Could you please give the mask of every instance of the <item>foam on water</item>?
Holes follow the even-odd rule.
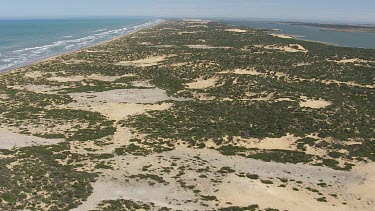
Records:
[[[162,20],[150,20],[144,23],[136,25],[134,24],[127,24],[120,28],[114,29],[108,29],[100,28],[96,30],[86,33],[86,36],[62,35],[58,36],[62,39],[43,45],[29,47],[17,48],[10,51],[2,51],[0,54],[0,71],[21,66],[32,61],[62,53],[69,51],[75,50],[93,45],[128,33],[135,30],[153,25],[161,21]]]

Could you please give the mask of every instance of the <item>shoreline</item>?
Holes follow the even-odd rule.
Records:
[[[90,45],[80,48],[70,50],[57,53],[34,59],[24,63],[0,70],[0,75],[7,73],[36,64],[42,62],[50,60],[58,57],[64,55],[76,52],[96,46],[108,43],[124,37],[132,35],[142,30],[151,28],[159,25],[166,22],[166,20],[164,19],[159,19],[150,23],[152,24],[138,29],[132,30],[122,35],[116,36],[111,38],[111,39],[99,42],[92,45]]]
[[[306,27],[313,28],[321,33],[326,32],[334,32],[347,33],[340,42],[333,40],[325,41],[324,39],[320,39],[314,36],[313,37],[305,38],[310,34],[305,34],[301,28],[293,29],[290,34],[285,32],[281,25],[290,25],[287,23],[283,23],[271,21],[270,22],[264,21],[237,21],[221,20],[222,22],[233,25],[238,26],[247,27],[260,30],[265,31],[269,33],[283,34],[289,36],[293,36],[296,40],[306,41],[323,44],[331,45],[337,47],[351,48],[362,49],[368,49],[372,50],[375,49],[375,46],[373,42],[363,38],[359,35],[358,35],[359,41],[353,42],[349,40],[356,39],[358,34],[363,34],[363,32],[351,32],[325,30],[321,30],[317,27],[309,26],[298,26],[301,27]],[[355,37],[351,39],[346,38],[350,32],[350,35]],[[341,35],[334,38],[341,39]],[[333,36],[328,34],[323,36]],[[366,34],[375,34],[375,33],[368,33]],[[353,33],[357,35],[351,35]],[[371,39],[373,35],[371,35]],[[273,25],[266,25],[271,24]],[[295,31],[298,30],[298,32]]]
[[[299,35],[294,35],[283,33],[274,33],[282,36],[288,36],[291,38],[285,38],[288,39],[293,39],[301,41],[305,41],[315,43],[323,44],[332,46],[336,47],[349,48],[368,49],[374,49],[374,48],[356,47],[341,45],[340,45],[333,43],[321,41],[313,40],[309,39],[305,39],[305,36]],[[268,34],[273,36],[275,36],[270,33]]]

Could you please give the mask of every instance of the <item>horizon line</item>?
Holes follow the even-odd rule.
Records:
[[[0,15],[0,20],[35,20],[58,19],[81,19],[104,18],[149,18],[172,19],[206,19],[221,20],[225,19],[232,20],[248,20],[271,21],[276,21],[309,22],[336,23],[346,23],[367,24],[375,24],[375,21],[370,21],[348,20],[326,19],[302,18],[275,18],[269,17],[271,18],[248,17],[232,17],[206,16],[208,17],[202,16],[188,16],[184,17],[180,16],[139,16],[131,15],[127,16],[115,15],[105,15],[101,16],[41,16],[7,17],[1,17]]]

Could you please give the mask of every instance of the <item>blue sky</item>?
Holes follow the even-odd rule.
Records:
[[[49,17],[70,17],[93,16],[135,16],[202,17],[221,17],[254,18],[290,19],[313,20],[330,20],[354,22],[375,22],[375,0],[0,0],[0,18]]]

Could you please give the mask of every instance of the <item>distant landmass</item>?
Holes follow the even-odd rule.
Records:
[[[298,25],[305,26],[316,27],[320,28],[324,30],[336,31],[347,32],[360,32],[375,33],[375,25],[362,25],[336,24],[332,24],[314,23],[294,22],[282,22],[285,23],[293,25]]]

